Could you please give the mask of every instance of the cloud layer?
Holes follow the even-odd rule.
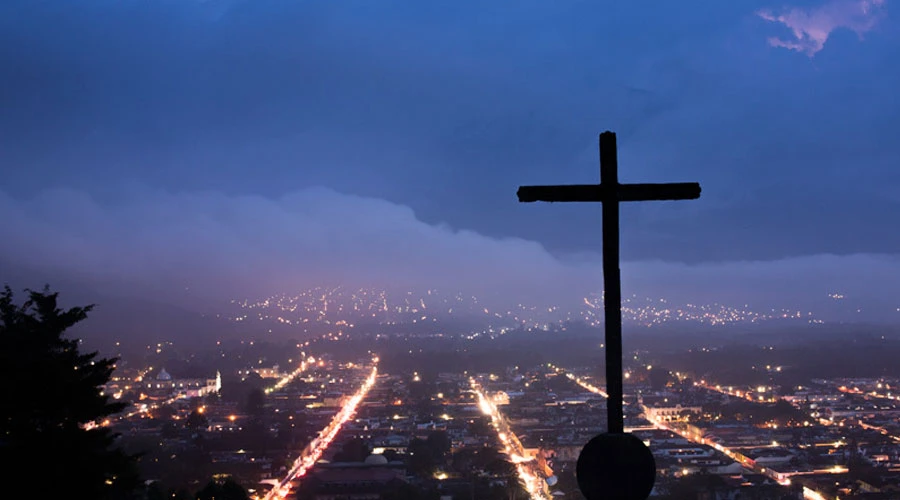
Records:
[[[13,236],[0,248],[0,282],[19,269],[41,269],[44,276],[60,276],[107,293],[124,293],[181,305],[214,304],[233,298],[252,298],[279,292],[291,292],[318,285],[374,286],[391,290],[437,288],[491,296],[500,306],[524,302],[538,305],[574,303],[586,294],[600,289],[601,276],[598,254],[555,256],[533,241],[491,238],[471,231],[424,223],[407,207],[376,199],[341,194],[324,188],[302,190],[274,200],[255,196],[230,196],[217,193],[175,193],[133,188],[117,203],[106,207],[84,193],[69,189],[51,190],[22,201],[0,192],[0,233]],[[858,302],[886,303],[900,296],[900,259],[889,256],[857,255],[847,256],[813,256],[766,262],[740,262],[690,265],[661,262],[630,262],[623,265],[624,294],[666,298],[681,303],[722,303],[726,305],[807,309],[819,307],[829,293],[842,293]],[[26,280],[22,286],[39,286]]]
[[[394,288],[433,286],[478,291],[553,288],[552,283],[584,281],[574,269],[564,267],[537,243],[516,239],[492,239],[473,232],[422,223],[409,208],[381,200],[340,194],[320,187],[301,191],[273,200],[255,196],[228,196],[216,193],[173,193],[134,189],[126,202],[105,208],[85,193],[68,189],[49,190],[30,200],[18,201],[0,194],[0,212],[7,214],[0,225],[2,233],[16,235],[0,252],[4,261],[32,268],[48,268],[84,276],[106,283],[131,284],[158,294],[186,288],[219,299],[295,291],[309,286],[326,285],[375,286]]]
[[[758,12],[759,16],[768,21],[779,23],[790,29],[793,34],[793,39],[774,37],[768,38],[768,43],[774,47],[780,47],[804,53],[811,57],[823,49],[832,32],[840,28],[852,30],[862,39],[863,35],[874,28],[885,13],[885,0],[833,0],[819,7],[803,8],[790,8],[776,15],[771,9]]]

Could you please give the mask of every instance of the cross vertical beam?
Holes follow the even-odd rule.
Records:
[[[576,475],[581,493],[589,500],[616,498],[620,500],[646,500],[652,491],[656,473],[655,461],[649,449],[635,435],[624,433],[621,291],[621,279],[619,265],[619,203],[627,201],[680,200],[699,198],[701,190],[699,183],[641,184],[619,184],[615,133],[606,131],[599,136],[600,183],[593,185],[543,186],[520,186],[517,194],[520,202],[602,202],[603,287],[605,339],[605,358],[608,402],[608,432],[594,437],[582,449],[576,467]]]
[[[605,359],[608,401],[608,430],[610,434],[624,434],[623,397],[622,323],[621,306],[621,279],[619,265],[619,203],[658,200],[679,200],[696,199],[700,197],[701,189],[699,183],[631,184],[619,184],[618,179],[617,150],[615,133],[607,131],[599,135],[600,175],[600,184],[588,185],[520,186],[517,194],[520,202],[602,202],[602,233],[605,346]]]
[[[599,140],[600,172],[601,187],[603,199],[614,202],[602,204],[602,250],[605,344],[605,361],[608,399],[607,403],[608,433],[624,433],[623,396],[622,327],[621,304],[621,280],[619,262],[619,220],[617,150],[615,133],[607,131],[601,134]]]

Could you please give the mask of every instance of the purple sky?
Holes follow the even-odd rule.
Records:
[[[618,136],[622,182],[700,181],[704,192],[698,201],[628,205],[621,212],[624,291],[676,299],[801,308],[827,301],[827,293],[840,292],[864,302],[879,299],[881,320],[900,305],[900,140],[898,27],[890,0],[843,0],[781,4],[740,1],[657,5],[535,2],[285,2],[266,0],[33,2],[13,0],[0,4],[0,225],[0,278],[22,287],[60,275],[93,289],[172,299],[187,287],[193,297],[216,300],[334,283],[497,291],[523,300],[581,294],[599,286],[599,206],[519,205],[514,194],[519,184],[597,182],[597,133],[610,128]]]

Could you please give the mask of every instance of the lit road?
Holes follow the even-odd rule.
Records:
[[[790,477],[794,476],[820,474],[841,474],[849,471],[846,467],[837,466],[819,470],[781,473],[771,468],[763,467],[754,464],[745,456],[741,454],[734,448],[730,448],[705,438],[701,429],[691,425],[687,430],[671,426],[658,417],[653,417],[645,412],[644,417],[657,429],[665,430],[681,436],[694,443],[709,446],[750,470],[765,475],[784,486],[791,485]],[[699,387],[731,396],[744,399],[758,403],[771,402],[772,399],[761,401],[757,398],[753,398],[753,393],[736,390],[732,387],[727,387],[708,385],[704,380],[694,385]],[[606,397],[606,393],[595,386],[563,369],[551,366],[558,373],[565,372],[568,377],[580,386],[593,393]],[[808,488],[804,487],[804,498],[808,500],[823,500],[822,496],[817,492]]]
[[[564,373],[566,377],[573,381],[586,390],[590,392],[601,396],[604,398],[608,399],[608,394],[600,388],[588,382],[584,379],[575,375],[569,371],[548,363],[548,367],[554,370],[558,374]]]
[[[87,430],[101,426],[105,427],[110,425],[114,422],[126,420],[139,415],[147,414],[151,411],[173,403],[181,399],[188,397],[182,393],[165,400],[150,404],[139,404],[138,409],[122,414],[116,415],[101,421],[88,422],[81,427]]]
[[[140,415],[149,413],[151,411],[173,403],[181,399],[185,399],[187,395],[179,394],[165,400],[148,405],[141,405],[135,410],[116,416],[111,419],[107,419],[101,422],[87,425],[86,428],[91,428],[97,425],[108,426],[113,421],[122,421]],[[307,360],[301,361],[300,365],[292,372],[284,376],[273,385],[265,389],[265,393],[269,394],[282,388],[307,370],[308,367],[313,365],[316,361],[311,355]],[[149,370],[145,370],[139,375],[139,379],[145,377]]]
[[[845,394],[862,396],[866,399],[871,398],[895,402],[900,401],[900,397],[890,391],[891,386],[880,383],[877,384],[877,389],[870,392],[864,392],[857,387],[849,388],[843,384],[839,386],[836,382],[834,385],[838,391]],[[861,428],[877,432],[888,437],[896,442],[900,442],[900,437],[890,433],[888,430],[880,426],[867,423],[862,417],[857,417],[857,423]],[[880,390],[884,392],[877,392]]]
[[[470,378],[470,384],[473,392],[477,395],[479,407],[485,415],[490,416],[494,427],[506,453],[510,456],[511,462],[514,464],[521,483],[531,499],[546,500],[551,498],[547,484],[543,477],[533,471],[533,459],[528,459],[525,455],[524,449],[521,443],[509,427],[505,419],[496,406],[485,394],[482,387],[476,382],[474,378]]]
[[[667,430],[683,437],[694,443],[710,446],[724,454],[733,460],[749,468],[751,467],[743,456],[732,450],[717,443],[710,441],[703,437],[696,427],[694,432],[690,432],[674,427],[670,426],[660,418],[655,418],[645,413],[644,417],[657,429]],[[588,391],[602,396],[607,397],[605,392],[593,385],[563,369],[554,367],[557,372],[565,372],[566,376]],[[772,477],[780,482],[784,479]],[[767,469],[761,468],[762,472]]]
[[[306,474],[316,463],[341,429],[344,423],[354,415],[356,408],[376,382],[378,358],[374,358],[370,373],[359,389],[344,405],[328,425],[320,432],[318,437],[311,441],[294,462],[290,472],[263,498],[267,500],[284,499],[290,494],[290,485],[291,481]]]
[[[742,399],[757,403],[772,403],[782,399],[771,396],[762,395],[769,390],[765,387],[761,387],[757,389],[755,398],[753,390],[744,390],[736,389],[732,386],[725,386],[709,384],[704,380],[694,383],[694,387],[700,387],[707,390]]]
[[[882,427],[876,425],[868,424],[862,419],[860,418],[857,423],[861,428],[878,432],[883,435],[888,437],[896,442],[900,442],[900,437],[890,434],[888,430]]]
[[[265,393],[269,394],[284,387],[297,377],[306,371],[309,366],[313,366],[316,362],[315,357],[310,356],[308,359],[302,360],[297,369],[281,378],[273,385],[265,389]],[[301,355],[305,355],[305,353],[301,353]]]
[[[124,413],[112,416],[101,421],[89,422],[83,425],[83,428],[90,429],[100,426],[108,426],[115,422],[126,420],[139,415],[147,414],[151,411],[173,403],[181,399],[185,399],[187,395],[177,394],[165,400],[156,402],[151,404],[137,404],[137,409]],[[149,367],[137,373],[139,374],[134,378],[134,382],[142,382],[154,368]]]
[[[141,405],[139,409],[122,415],[118,416],[117,420],[124,420],[133,417],[137,415],[149,413],[151,411],[173,403],[181,399],[185,399],[187,396],[183,394],[179,394],[163,401],[148,405]],[[108,420],[103,423],[108,424]]]
[[[661,429],[667,430],[681,436],[694,443],[709,446],[723,454],[748,469],[752,470],[757,473],[763,474],[772,479],[785,486],[790,484],[789,477],[792,473],[781,473],[771,468],[763,467],[755,465],[751,460],[737,451],[703,437],[702,430],[694,426],[690,426],[687,430],[672,426],[657,417],[653,417],[645,414],[645,418]]]

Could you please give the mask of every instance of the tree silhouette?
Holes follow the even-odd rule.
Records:
[[[256,387],[256,388],[251,389],[244,399],[243,410],[250,416],[259,419],[263,414],[265,409],[266,397],[264,390],[261,388]]]
[[[648,379],[652,389],[657,391],[665,388],[668,383],[674,381],[675,379],[669,370],[661,367],[654,367],[653,369],[649,370]]]
[[[433,474],[437,465],[432,449],[425,440],[417,438],[410,441],[407,450],[407,466],[410,472],[419,477],[427,477]]]
[[[185,421],[185,427],[192,430],[196,430],[203,429],[207,428],[209,424],[208,419],[205,414],[198,409],[194,409],[188,416]]]
[[[126,403],[112,403],[101,391],[102,386],[109,381],[116,359],[97,358],[98,352],[83,353],[78,350],[80,341],[64,338],[64,331],[86,318],[92,306],[62,310],[57,307],[57,295],[46,288],[41,292],[26,290],[27,300],[20,306],[14,303],[12,290],[7,285],[0,294],[0,371],[0,455],[5,477],[10,479],[4,486],[4,497],[117,499],[131,498],[138,485],[136,458],[113,445],[116,437],[107,427],[85,427],[124,409]]]
[[[211,481],[202,489],[196,495],[197,500],[249,500],[246,490],[237,483],[232,478],[227,478],[223,482]]]
[[[265,386],[265,381],[261,378],[259,374],[255,372],[251,372],[245,379],[241,380],[236,378],[223,381],[223,386],[220,395],[223,400],[238,403],[242,405],[246,404],[249,395],[255,389],[263,390]]]
[[[414,486],[400,479],[395,479],[388,483],[388,484],[380,496],[380,500],[425,500],[426,497],[423,492]]]
[[[443,461],[444,457],[451,451],[452,443],[447,431],[431,431],[425,440],[435,461],[438,462]]]
[[[368,442],[366,440],[359,438],[351,438],[344,443],[341,450],[336,453],[333,458],[333,461],[338,462],[362,462],[368,457],[371,452]]]

